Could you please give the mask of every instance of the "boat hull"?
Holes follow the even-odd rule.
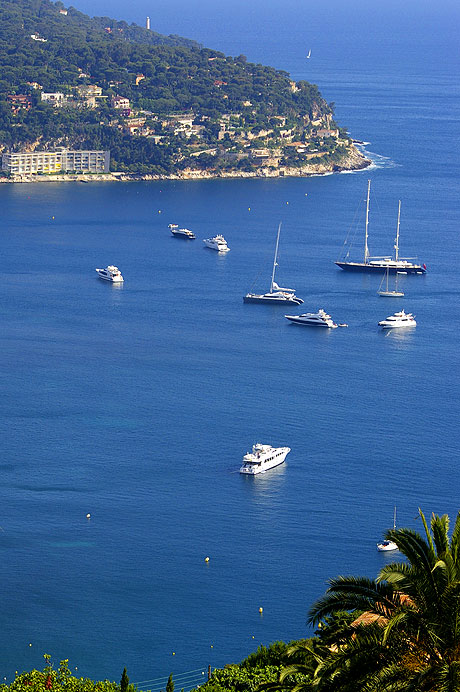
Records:
[[[385,542],[377,544],[377,550],[380,552],[386,552],[391,551],[398,550],[398,548],[397,544],[392,541],[385,541]]]
[[[175,231],[172,231],[172,233],[173,237],[185,239],[194,239],[197,237],[193,234],[188,234]]]
[[[372,273],[379,274],[384,273],[388,270],[389,274],[426,274],[426,269],[422,266],[416,265],[404,267],[389,266],[384,264],[380,265],[376,265],[354,262],[342,262],[338,261],[334,263],[344,271],[364,273]]]
[[[244,475],[249,475],[254,476],[272,469],[284,463],[287,455],[290,451],[290,448],[284,448],[283,452],[280,457],[264,462],[260,465],[253,464],[249,465],[243,465],[240,469],[240,473]]]
[[[98,277],[102,280],[107,281],[113,283],[123,283],[124,279],[120,277],[112,277],[103,275],[99,273],[98,272]]]
[[[263,303],[267,304],[290,305],[301,305],[304,301],[301,299],[296,297],[294,298],[279,298],[281,297],[272,298],[268,296],[262,295],[257,295],[248,295],[244,296],[243,301],[245,303]]]
[[[285,315],[285,318],[295,324],[308,327],[320,328],[333,329],[338,327],[338,325],[334,323],[330,324],[323,322],[311,320],[301,319],[300,317],[292,316]]]

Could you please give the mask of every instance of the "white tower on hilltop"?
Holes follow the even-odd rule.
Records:
[[[150,17],[147,16],[146,19],[146,29],[149,30],[150,30]]]

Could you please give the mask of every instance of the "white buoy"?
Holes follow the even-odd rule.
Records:
[[[91,514],[89,513],[87,513],[86,516],[87,519],[90,519],[91,518]]]

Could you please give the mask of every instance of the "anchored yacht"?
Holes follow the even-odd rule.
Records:
[[[371,180],[368,181],[366,206],[365,225],[364,254],[362,260],[354,261],[349,260],[348,240],[345,241],[345,246],[347,250],[345,258],[335,262],[336,265],[342,269],[348,271],[374,273],[382,273],[387,271],[392,274],[426,274],[426,264],[420,265],[415,258],[403,258],[399,256],[399,241],[400,219],[401,202],[399,202],[398,213],[397,229],[394,247],[395,252],[393,257],[386,256],[380,257],[371,257],[370,254],[368,241],[369,237],[368,229],[369,225],[369,210],[370,192]]]
[[[211,249],[217,250],[219,252],[226,252],[230,250],[224,237],[220,233],[212,238],[204,239],[205,246]]]
[[[281,226],[280,222],[278,229],[276,242],[274,259],[271,278],[270,289],[267,293],[261,294],[249,293],[244,296],[243,301],[245,303],[258,303],[281,304],[288,304],[299,305],[303,303],[303,300],[295,295],[294,289],[280,287],[275,281],[275,276],[276,268],[278,265],[277,259],[278,255],[279,241]]]
[[[415,317],[411,313],[407,313],[403,310],[394,314],[379,322],[378,325],[385,329],[391,328],[412,327],[416,327],[416,322]]]
[[[243,458],[243,462],[239,473],[253,475],[262,473],[283,463],[288,453],[292,450],[288,447],[275,448],[270,445],[255,443],[252,448],[252,452],[245,454]]]
[[[106,269],[96,268],[96,272],[98,273],[99,278],[115,283],[119,283],[124,281],[123,277],[120,271],[117,267],[113,265],[109,265]]]
[[[337,328],[338,326],[332,319],[330,315],[326,313],[322,308],[316,313],[307,313],[299,315],[285,315],[285,318],[296,324],[310,326],[332,328]]]
[[[194,233],[188,229],[186,228],[181,228],[176,224],[169,224],[168,226],[171,231],[172,235],[176,237],[182,237],[188,239],[195,239],[196,237]]]

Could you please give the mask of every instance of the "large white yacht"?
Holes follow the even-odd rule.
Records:
[[[394,314],[379,322],[378,325],[384,329],[392,328],[411,327],[416,327],[416,322],[415,318],[411,313],[407,313],[403,310]]]
[[[176,237],[181,237],[189,239],[195,239],[196,237],[194,233],[188,229],[186,228],[181,228],[176,224],[169,224],[168,226],[171,231],[172,234]]]
[[[216,250],[219,252],[226,252],[230,250],[224,237],[220,233],[212,238],[204,239],[203,241],[208,248]]]
[[[330,315],[326,313],[322,308],[316,313],[307,313],[299,315],[285,315],[285,318],[297,324],[308,326],[332,328],[337,328],[338,326],[332,319]]]
[[[117,267],[113,265],[109,265],[106,269],[96,268],[96,272],[98,273],[99,278],[115,283],[119,283],[124,281],[123,277],[120,271]]]
[[[243,458],[243,462],[239,473],[253,475],[262,473],[283,463],[288,453],[292,450],[288,447],[275,448],[270,445],[255,443],[252,448],[252,452],[245,454]]]

